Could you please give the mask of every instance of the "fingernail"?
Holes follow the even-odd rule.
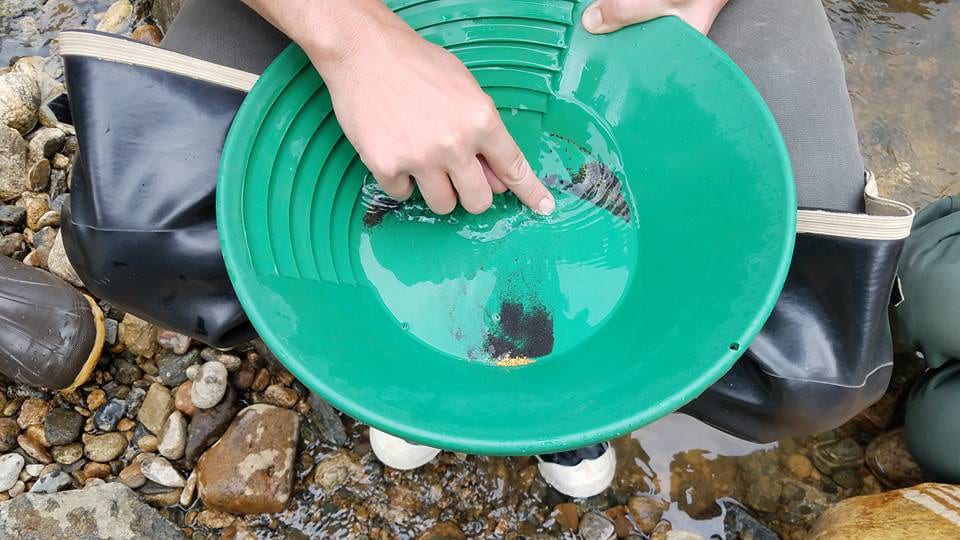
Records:
[[[599,7],[594,6],[587,9],[582,18],[582,23],[587,30],[592,32],[599,29],[603,22],[602,12]]]
[[[547,196],[541,200],[537,207],[537,212],[542,215],[550,215],[554,211],[555,207],[555,203],[552,197]]]

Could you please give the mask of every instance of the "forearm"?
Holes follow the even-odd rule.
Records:
[[[322,75],[325,67],[336,64],[359,48],[375,45],[385,26],[406,25],[387,8],[381,0],[242,0],[250,7],[306,50]]]

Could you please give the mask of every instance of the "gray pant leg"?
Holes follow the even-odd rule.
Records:
[[[791,156],[799,202],[800,207],[844,211],[863,211],[863,165],[841,58],[820,0],[731,0],[719,16],[709,35],[744,71],[757,87],[777,121]]]
[[[164,38],[161,47],[215,63],[258,74],[290,43],[289,39],[239,0],[188,0],[181,9]]]

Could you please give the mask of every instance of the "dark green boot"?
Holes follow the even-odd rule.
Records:
[[[7,257],[0,257],[0,373],[17,382],[50,389],[74,388],[86,381],[99,359],[105,336],[102,312],[95,302],[52,274],[29,266]]]

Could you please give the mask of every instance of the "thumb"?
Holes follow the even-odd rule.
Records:
[[[586,30],[595,34],[603,34],[613,32],[627,26],[646,21],[661,16],[669,14],[669,10],[664,7],[662,0],[597,0],[586,9],[582,17],[582,23]]]

